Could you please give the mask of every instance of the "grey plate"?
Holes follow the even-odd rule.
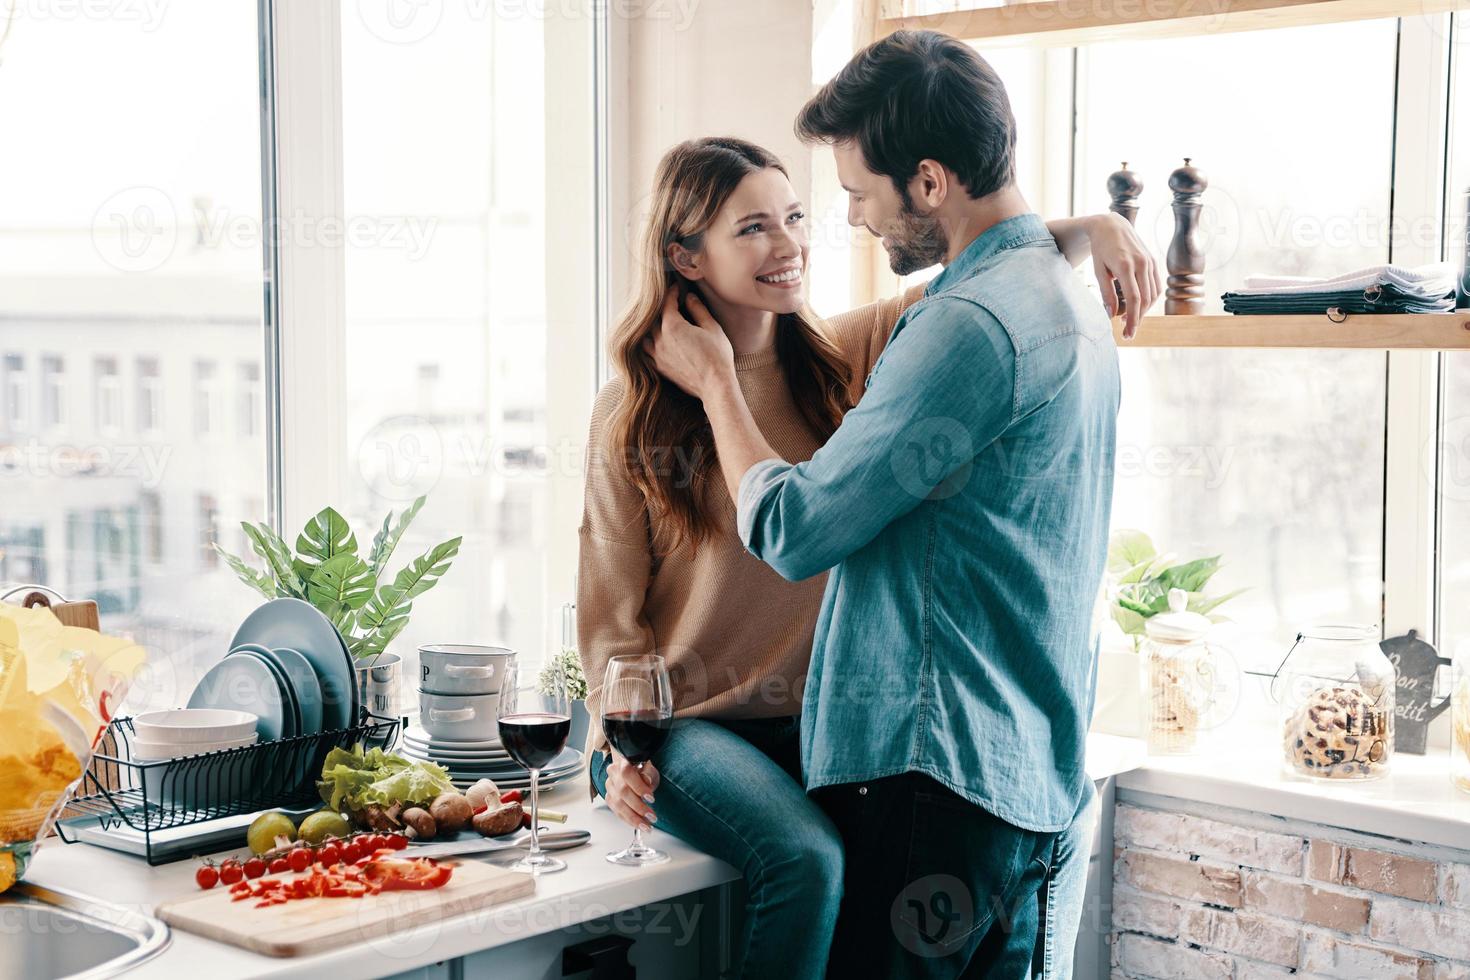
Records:
[[[338,730],[357,724],[360,706],[351,655],[337,630],[325,616],[307,602],[293,598],[278,598],[264,603],[245,618],[229,645],[229,650],[248,643],[271,649],[285,647],[297,651],[305,657],[317,675],[321,690],[323,710],[323,730]]]
[[[224,708],[247,711],[258,715],[257,731],[260,742],[279,739],[287,729],[290,706],[279,675],[267,662],[254,655],[226,656],[207,672],[196,687],[187,704],[191,708]]]
[[[255,644],[243,644],[229,651],[233,655],[246,650],[270,661],[284,672],[300,713],[301,723],[298,731],[299,735],[311,735],[322,731],[323,717],[322,693],[319,680],[309,661],[299,651],[284,647],[272,650]]]
[[[240,656],[251,656],[263,662],[275,675],[287,708],[286,724],[281,738],[292,738],[301,734],[302,722],[300,707],[287,674],[272,656],[255,652],[248,649],[241,649]]]

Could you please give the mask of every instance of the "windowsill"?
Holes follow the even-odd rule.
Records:
[[[1449,759],[1445,748],[1431,748],[1424,757],[1399,753],[1393,759],[1390,774],[1380,779],[1356,782],[1304,779],[1288,775],[1277,762],[1279,747],[1259,738],[1232,744],[1228,750],[1212,745],[1191,756],[1148,756],[1138,768],[1118,775],[1117,788],[1233,808],[1399,839],[1463,850],[1470,848],[1470,795],[1457,790],[1448,779]]]

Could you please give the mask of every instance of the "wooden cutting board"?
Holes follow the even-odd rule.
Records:
[[[198,895],[159,906],[157,916],[172,927],[269,956],[287,957],[317,953],[348,944],[379,940],[388,933],[476,911],[533,894],[535,887],[534,877],[471,861],[458,864],[449,883],[435,890],[386,892],[361,898],[309,898],[263,908],[255,908],[253,899],[233,902],[227,886],[219,885]]]

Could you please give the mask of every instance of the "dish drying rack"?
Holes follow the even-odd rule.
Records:
[[[130,746],[135,735],[131,717],[113,719],[99,739],[89,764],[54,826],[64,843],[77,843],[81,826],[126,827],[142,836],[144,857],[151,866],[188,856],[176,847],[160,850],[153,837],[160,832],[270,809],[313,809],[321,805],[317,784],[324,758],[335,747],[349,748],[360,741],[367,748],[391,748],[396,742],[401,720],[365,712],[356,726],[172,759],[135,762]]]

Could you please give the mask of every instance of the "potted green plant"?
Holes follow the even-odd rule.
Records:
[[[1132,641],[1135,653],[1139,649],[1149,617],[1168,611],[1168,597],[1171,589],[1181,589],[1188,594],[1187,611],[1209,616],[1217,607],[1247,590],[1240,589],[1218,596],[1207,596],[1204,592],[1205,585],[1220,569],[1221,556],[1204,557],[1176,564],[1171,556],[1159,554],[1149,536],[1141,531],[1125,529],[1113,532],[1110,537],[1107,564],[1107,574],[1111,587],[1111,612],[1113,620]]]
[[[586,702],[588,687],[579,654],[575,649],[564,647],[560,653],[552,656],[543,667],[538,677],[537,690],[542,695],[551,695],[558,684],[564,685],[572,709],[571,728],[567,744],[581,751],[587,737],[589,718]]]
[[[254,567],[214,543],[215,550],[244,583],[268,599],[290,597],[306,601],[323,613],[338,629],[357,663],[364,701],[376,714],[398,714],[397,689],[401,675],[401,658],[385,649],[407,627],[414,600],[434,587],[449,570],[463,537],[446,540],[408,562],[388,580],[386,568],[400,539],[427,499],[420,495],[401,514],[387,513],[364,558],[349,523],[334,509],[328,506],[311,518],[296,539],[294,553],[274,530],[264,523],[240,523],[253,550],[263,561],[263,570]]]
[[[1106,598],[1111,618],[1121,632],[1109,639],[1106,634],[1100,648],[1096,697],[1092,729],[1099,732],[1134,737],[1141,735],[1142,701],[1138,656],[1148,619],[1167,610],[1170,589],[1182,589],[1187,595],[1186,608],[1217,621],[1223,618],[1212,611],[1246,590],[1242,589],[1215,596],[1206,594],[1205,587],[1221,566],[1221,555],[1178,561],[1172,555],[1160,553],[1149,536],[1140,530],[1118,529],[1110,535],[1106,572]]]

